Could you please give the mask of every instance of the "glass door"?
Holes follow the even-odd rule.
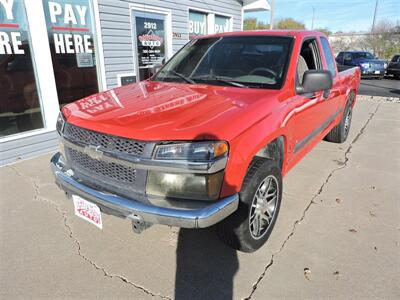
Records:
[[[144,80],[152,76],[151,68],[155,66],[164,64],[166,55],[166,29],[165,31],[166,16],[163,14],[142,12],[134,11],[132,15],[133,33],[133,37],[136,48],[136,73],[139,81]]]

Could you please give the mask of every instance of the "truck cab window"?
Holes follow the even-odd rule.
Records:
[[[340,52],[336,58],[336,62],[339,64],[343,64],[343,52]]]
[[[303,42],[298,61],[297,70],[297,76],[296,80],[297,82],[296,86],[300,86],[302,82],[304,74],[307,70],[311,70],[322,69],[322,66],[318,46],[315,39],[308,39]]]
[[[335,76],[336,74],[336,68],[330,47],[327,39],[323,37],[320,38],[321,42],[328,70],[331,72],[332,76]]]

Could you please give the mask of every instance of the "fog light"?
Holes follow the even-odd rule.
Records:
[[[224,174],[220,172],[213,174],[182,174],[162,173],[154,171],[149,171],[146,187],[146,193],[150,195],[175,198],[181,198],[197,200],[217,200],[219,196]]]

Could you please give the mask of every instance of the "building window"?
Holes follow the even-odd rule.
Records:
[[[214,29],[215,27],[215,33],[220,33],[227,32],[231,31],[231,25],[230,27],[231,19],[231,18],[225,16],[215,15],[215,24]]]
[[[91,1],[87,0],[71,0],[67,1],[59,0],[43,0],[45,15],[55,79],[59,102],[61,106],[98,92],[98,81],[96,63],[96,49],[94,39],[94,25]]]
[[[16,0],[12,1],[0,1],[0,91],[1,95],[0,100],[0,137],[36,129],[43,128],[43,123],[42,110],[40,105],[39,94],[37,89],[35,73],[31,53],[31,43],[25,9],[23,0]]]
[[[191,39],[195,36],[199,36],[208,34],[207,27],[208,29],[207,18],[207,13],[199,12],[191,10],[189,10],[189,39]]]
[[[200,36],[210,34],[227,32],[232,30],[231,22],[232,18],[225,16],[212,13],[196,11],[189,9],[189,40],[196,36]]]

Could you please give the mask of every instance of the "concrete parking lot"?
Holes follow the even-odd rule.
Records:
[[[360,95],[374,96],[393,97],[400,97],[400,80],[393,77],[386,77],[382,80],[376,79],[362,79],[361,82],[359,92]]]
[[[321,143],[294,169],[285,177],[283,201],[277,224],[267,244],[256,253],[246,254],[234,251],[219,242],[213,229],[201,230],[183,230],[155,225],[140,235],[133,234],[127,221],[104,215],[102,230],[74,216],[72,204],[54,184],[48,165],[51,154],[0,168],[1,191],[0,198],[0,295],[1,299],[22,298],[119,298],[142,299],[158,298],[175,299],[297,299],[301,298],[316,299],[328,298],[337,299],[400,299],[400,104],[359,99],[355,107],[353,123],[348,141],[344,144]]]

